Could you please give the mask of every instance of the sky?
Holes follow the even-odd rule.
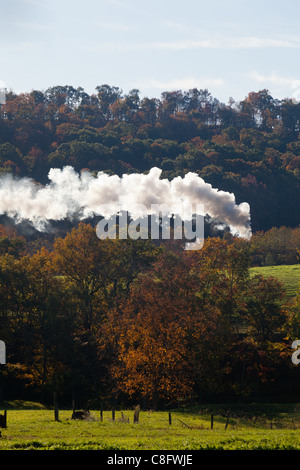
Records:
[[[226,104],[232,98],[237,102],[244,99],[249,92],[267,89],[274,98],[300,100],[300,31],[299,26],[300,0],[225,0],[19,0],[0,0],[0,85],[17,93],[44,90],[55,85],[70,85],[76,88],[81,86],[89,94],[95,93],[96,87],[103,84],[119,87],[125,94],[134,89],[138,89],[141,97],[160,97],[162,92],[177,90],[187,91],[192,88],[207,89],[216,98]]]

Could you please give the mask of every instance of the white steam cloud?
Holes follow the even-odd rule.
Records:
[[[48,222],[69,219],[83,220],[90,217],[98,216],[109,217],[123,210],[127,211],[133,219],[138,216],[145,215],[140,213],[140,204],[149,208],[153,204],[176,206],[184,204],[202,204],[206,215],[210,216],[214,220],[229,227],[233,234],[247,238],[251,236],[249,204],[245,202],[237,205],[234,194],[216,189],[206,182],[195,173],[189,173],[183,177],[176,177],[171,181],[161,178],[162,170],[153,167],[148,174],[125,174],[121,177],[100,172],[95,176],[86,171],[78,174],[72,167],[68,166],[61,169],[51,169],[48,176],[51,183],[42,186],[27,178],[17,179],[9,175],[1,176],[0,181],[0,215],[6,215],[14,219],[18,223],[26,220],[32,223],[37,230],[46,231]]]

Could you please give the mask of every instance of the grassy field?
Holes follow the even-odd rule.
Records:
[[[256,406],[235,410],[231,406],[231,416],[225,429],[227,417],[218,415],[219,410],[203,410],[197,409],[182,411],[171,411],[172,421],[170,426],[168,412],[141,411],[139,423],[133,423],[133,410],[117,411],[113,423],[111,411],[104,411],[102,423],[99,411],[90,411],[90,420],[71,420],[71,410],[59,410],[59,421],[54,421],[54,410],[26,406],[21,409],[9,409],[7,413],[7,428],[1,429],[0,450],[190,450],[300,450],[300,419],[299,406],[293,405],[263,405],[260,409]],[[211,413],[214,413],[213,429],[211,429]]]
[[[300,288],[300,264],[296,265],[285,265],[277,266],[255,267],[251,268],[250,271],[252,275],[259,274],[263,275],[265,277],[271,277],[269,276],[277,277],[284,285],[286,289],[288,297],[293,297]]]

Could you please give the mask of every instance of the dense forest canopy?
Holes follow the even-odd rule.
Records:
[[[65,227],[52,226],[52,234],[33,236],[32,227],[15,225],[2,214],[0,229],[0,337],[7,345],[7,364],[1,375],[5,398],[49,399],[54,390],[67,402],[74,391],[97,404],[105,402],[146,402],[151,405],[204,399],[275,400],[292,400],[299,396],[299,378],[291,359],[291,342],[298,337],[300,294],[289,300],[282,285],[277,279],[251,275],[249,267],[299,263],[300,249],[299,187],[300,183],[300,104],[290,99],[276,100],[265,90],[250,93],[242,102],[221,103],[206,90],[173,91],[163,93],[160,99],[140,98],[139,90],[132,90],[126,95],[117,87],[102,84],[91,96],[81,88],[61,86],[17,94],[9,92],[0,110],[0,173],[31,178],[38,186],[47,184],[50,169],[71,166],[79,173],[88,169],[92,174],[101,171],[111,174],[147,173],[153,167],[162,168],[162,177],[170,179],[193,171],[215,188],[234,193],[237,203],[248,202],[251,208],[252,238],[248,240],[235,237],[228,231],[209,231],[215,228],[209,225],[204,248],[188,252],[178,242],[155,243],[151,240],[98,240],[94,225],[85,222],[73,225],[67,220]]]
[[[162,93],[161,98],[140,98],[139,90],[134,89],[125,94],[117,87],[104,84],[96,87],[95,94],[90,95],[81,88],[76,89],[71,86],[55,86],[44,91],[34,90],[29,93],[17,94],[11,91],[6,94],[6,103],[0,107],[0,172],[33,178],[38,183],[45,184],[50,167],[61,168],[70,164],[77,172],[87,168],[92,172],[104,171],[110,174],[118,174],[147,172],[155,165],[163,170],[162,177],[170,179],[194,171],[213,187],[234,193],[238,203],[249,202],[251,209],[251,220],[253,232],[284,226],[295,227],[299,226],[300,148],[299,132],[300,126],[300,103],[288,98],[282,100],[274,99],[267,90],[252,92],[240,103],[230,99],[227,105],[219,101],[206,90],[171,91]]]
[[[250,274],[251,247],[247,241],[239,238],[222,239],[218,237],[207,238],[202,250],[186,251],[176,242],[157,246],[150,240],[98,240],[93,226],[82,223],[63,237],[57,237],[51,250],[45,249],[26,251],[26,243],[12,231],[1,227],[0,286],[0,336],[7,346],[7,363],[0,376],[0,385],[5,399],[35,399],[50,403],[54,391],[59,393],[60,403],[68,403],[73,392],[80,396],[81,406],[110,406],[127,403],[153,407],[206,400],[297,400],[299,395],[299,376],[297,367],[292,363],[292,342],[298,337],[300,294],[288,299],[283,285],[275,278]]]

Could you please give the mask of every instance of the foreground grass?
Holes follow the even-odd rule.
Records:
[[[172,412],[172,424],[169,425],[168,412],[141,412],[139,423],[133,424],[133,411],[116,412],[116,420],[112,423],[111,412],[105,411],[101,423],[99,411],[91,412],[91,420],[87,421],[71,420],[71,410],[59,411],[59,421],[54,421],[54,410],[40,409],[9,409],[7,428],[1,430],[0,450],[133,450],[196,450],[200,449],[249,450],[265,449],[270,450],[300,450],[300,424],[293,408],[292,412],[276,413],[271,425],[271,417],[249,418],[231,418],[225,431],[226,418],[221,416],[215,416],[213,430],[211,430],[211,412],[202,412],[195,410],[182,412],[178,411]],[[277,429],[280,420],[281,429]]]
[[[259,274],[263,275],[264,277],[268,277],[272,276],[278,278],[284,285],[286,289],[287,296],[291,297],[295,296],[300,287],[300,264],[296,265],[286,265],[272,266],[256,267],[250,268],[250,272],[252,275]]]

